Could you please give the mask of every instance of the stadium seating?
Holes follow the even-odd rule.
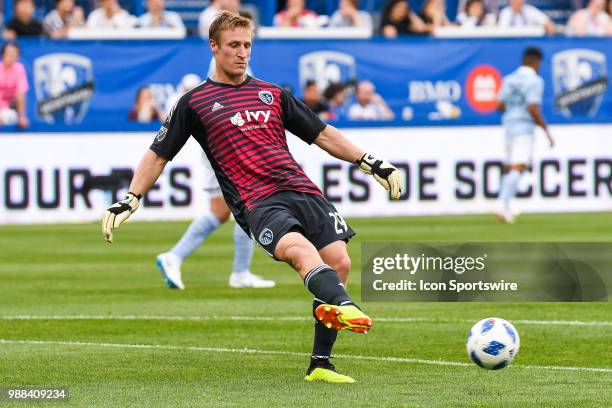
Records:
[[[209,5],[210,0],[166,0],[166,6],[167,10],[179,12],[191,34],[197,34],[198,17],[201,11]],[[557,24],[565,24],[573,10],[574,0],[531,0],[528,2],[543,11]],[[261,25],[271,26],[274,14],[278,11],[277,0],[246,0],[241,3],[250,10],[255,10],[258,15],[258,19]],[[339,0],[306,0],[306,7],[320,14],[331,15],[338,7]],[[146,0],[120,0],[121,6],[134,15],[140,15],[146,12]],[[361,8],[373,14],[376,19],[384,6],[385,0],[362,0]],[[35,0],[37,17],[42,19],[46,13],[54,8],[55,0]],[[447,0],[447,13],[450,20],[454,21],[457,11],[458,0]],[[76,4],[83,8],[87,14],[95,8],[95,0],[77,0]],[[4,0],[4,11],[5,19],[8,20],[12,14],[12,8],[13,0]],[[418,12],[424,0],[408,0],[414,10]],[[506,0],[499,1],[500,9],[507,4]]]

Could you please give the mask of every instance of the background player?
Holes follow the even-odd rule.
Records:
[[[207,237],[230,218],[230,210],[223,197],[218,183],[208,160],[204,158],[206,185],[205,189],[210,195],[210,207],[206,214],[192,222],[182,237],[170,251],[158,255],[155,262],[163,275],[168,286],[173,289],[185,289],[182,279],[181,265],[184,260],[202,244]],[[233,238],[234,242],[234,255],[233,270],[228,281],[230,286],[236,288],[250,287],[255,288],[269,288],[275,286],[275,282],[271,280],[265,280],[261,276],[253,274],[249,271],[253,252],[254,242],[236,222],[234,226]]]
[[[552,148],[554,142],[541,112],[541,108],[544,88],[544,81],[538,74],[543,56],[541,49],[531,47],[524,50],[522,65],[512,73],[504,77],[499,96],[497,109],[503,113],[502,120],[505,131],[506,161],[505,172],[502,177],[500,194],[495,214],[501,221],[509,223],[515,222],[515,216],[511,208],[511,202],[517,192],[517,188],[522,174],[531,163],[533,153],[534,133],[536,124],[543,129]]]
[[[238,223],[274,258],[289,263],[300,275],[308,289],[314,294],[313,311],[317,319],[312,358],[306,377],[306,381],[355,382],[352,378],[337,373],[329,361],[338,330],[346,329],[364,333],[370,329],[372,322],[352,301],[345,288],[350,266],[346,242],[355,234],[317,187],[310,181],[288,150],[285,128],[309,144],[315,143],[336,158],[358,164],[363,171],[371,175],[397,199],[401,193],[402,179],[396,168],[355,146],[336,129],[323,123],[312,111],[280,87],[245,75],[251,52],[253,31],[251,21],[226,12],[220,14],[210,27],[210,45],[217,62],[215,76],[182,96],[138,166],[126,198],[107,209],[102,222],[103,235],[108,242],[112,242],[112,232],[137,209],[142,195],[148,191],[160,175],[168,161],[176,155],[192,135],[205,151],[215,172],[224,196]],[[215,104],[222,105],[213,111]]]

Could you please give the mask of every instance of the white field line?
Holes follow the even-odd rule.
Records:
[[[212,320],[225,321],[311,321],[312,318],[297,316],[217,316],[213,315],[207,316],[163,316],[141,315],[6,315],[0,316],[0,320],[109,320],[129,320],[174,321],[208,321]],[[565,320],[512,320],[514,324],[540,325],[585,326],[612,326],[612,321],[587,321]],[[375,317],[374,322],[390,322],[407,323],[414,322],[447,323],[475,323],[477,320],[467,320],[438,318],[382,317]]]
[[[252,354],[310,357],[309,353],[294,352],[273,350],[264,350],[245,348],[238,349],[232,348],[209,347],[197,346],[180,346],[145,344],[93,343],[95,342],[64,341],[22,340],[18,340],[0,339],[0,344],[28,345],[77,346],[100,348],[135,349],[186,351],[221,353]],[[382,361],[442,366],[467,367],[474,367],[474,364],[440,360],[432,360],[387,356],[342,355],[338,355],[335,357],[351,359],[374,361]],[[591,372],[612,373],[612,368],[575,367],[565,366],[545,366],[523,365],[512,365],[516,368],[546,370],[575,371]]]

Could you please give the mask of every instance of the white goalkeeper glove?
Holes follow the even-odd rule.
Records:
[[[365,153],[356,163],[362,171],[373,176],[387,191],[390,191],[392,199],[399,199],[402,191],[402,178],[400,172],[391,164],[383,160],[376,158],[373,154]]]
[[[104,214],[102,222],[102,230],[104,238],[107,242],[112,243],[113,241],[113,237],[112,230],[119,227],[124,221],[128,219],[130,215],[138,209],[141,197],[141,195],[136,195],[128,192],[124,199],[107,208]]]

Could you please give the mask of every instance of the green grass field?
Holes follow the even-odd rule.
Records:
[[[108,407],[383,407],[612,407],[612,308],[609,303],[361,303],[375,323],[368,336],[341,332],[335,349],[337,369],[357,378],[357,385],[312,384],[302,381],[312,343],[311,296],[289,266],[271,260],[257,248],[251,271],[277,280],[276,289],[231,289],[226,285],[232,259],[231,225],[218,230],[183,266],[186,291],[167,290],[155,265],[155,255],[168,249],[183,232],[188,223],[133,223],[118,229],[113,246],[103,243],[98,224],[0,227],[0,386],[69,386],[70,401],[57,406]],[[612,241],[612,214],[608,214],[524,215],[516,226],[497,225],[491,218],[478,216],[369,219],[348,220],[359,234],[349,247],[354,262],[349,291],[359,300],[360,243],[366,241]],[[521,350],[514,365],[492,373],[470,364],[465,352],[466,332],[478,319],[495,315],[513,321],[521,336]]]

